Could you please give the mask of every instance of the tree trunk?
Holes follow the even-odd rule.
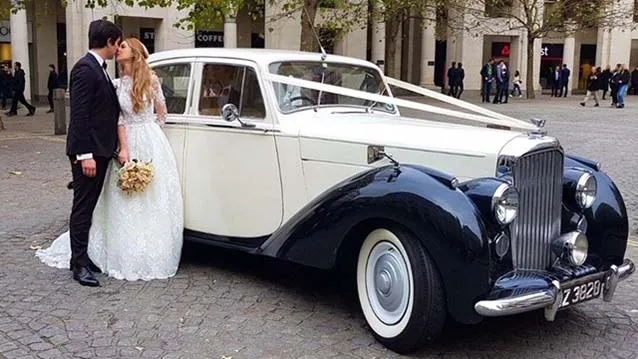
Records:
[[[318,7],[318,0],[304,0],[304,5],[305,10],[302,9],[301,18],[301,30],[300,49],[301,51],[318,52],[319,50],[319,45],[315,36],[315,33],[313,29],[315,21],[317,11]]]
[[[527,60],[526,79],[526,97],[529,99],[535,99],[534,78],[534,38],[529,38],[529,36],[527,40],[526,53]]]
[[[402,17],[400,13],[395,15],[388,21],[386,21],[385,28],[385,57],[384,74],[389,77],[397,77],[395,73],[396,64],[397,36],[402,23]]]

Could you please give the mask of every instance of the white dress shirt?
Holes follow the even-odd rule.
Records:
[[[105,61],[100,55],[95,52],[89,49],[89,53],[94,56],[97,61],[102,68],[104,74],[109,82],[110,82],[110,78],[108,74],[104,68],[103,67],[103,63],[104,65]],[[87,153],[83,154],[77,154],[76,159],[80,161],[82,160],[93,159],[93,154],[91,153]]]

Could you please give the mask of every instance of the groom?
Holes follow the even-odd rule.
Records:
[[[117,147],[117,122],[120,109],[115,90],[106,71],[107,66],[106,61],[114,58],[122,37],[121,29],[110,21],[104,20],[94,20],[89,26],[89,52],[74,65],[70,75],[70,121],[67,139],[67,154],[70,158],[72,173],[73,204],[70,219],[70,237],[72,254],[70,264],[74,279],[84,286],[100,286],[98,281],[94,276],[90,268],[95,268],[87,253],[90,227],[92,222],[92,214],[103,186],[108,163]]]

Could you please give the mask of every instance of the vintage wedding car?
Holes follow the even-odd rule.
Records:
[[[564,153],[558,140],[543,133],[543,120],[522,121],[384,76],[378,67],[363,60],[316,53],[247,49],[191,49],[154,53],[148,61],[162,81],[169,114],[165,130],[176,155],[183,187],[186,238],[324,269],[342,268],[356,281],[361,309],[376,339],[396,352],[410,351],[437,337],[447,319],[474,324],[484,317],[508,315],[542,309],[547,320],[554,321],[557,311],[601,296],[610,302],[618,283],[634,272],[634,264],[624,257],[628,235],[628,215],[620,192],[598,163]],[[390,85],[472,111],[459,111],[392,96]],[[399,108],[465,121],[471,124],[401,117]]]

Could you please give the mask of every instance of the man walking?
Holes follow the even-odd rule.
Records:
[[[24,93],[26,83],[25,74],[24,70],[21,69],[21,62],[15,62],[14,67],[14,95],[11,110],[5,115],[9,116],[13,116],[17,115],[17,106],[19,101],[29,109],[27,116],[33,116],[35,112],[36,108],[32,105],[27,102]]]
[[[50,71],[48,79],[48,100],[50,107],[50,109],[46,112],[50,113],[54,112],[53,93],[53,91],[57,88],[59,88],[59,77],[56,71],[55,66],[54,64],[50,64],[49,67],[49,71]]]

